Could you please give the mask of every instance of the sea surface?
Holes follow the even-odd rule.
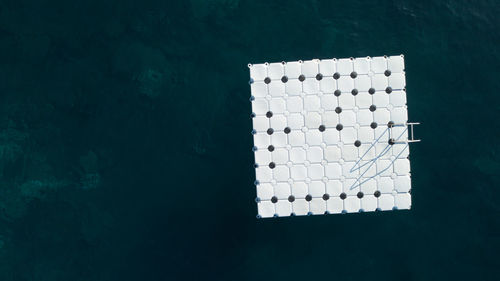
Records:
[[[183,280],[500,280],[500,71],[500,2],[496,0],[400,1],[269,1],[254,0],[128,1],[38,1],[0,0],[0,281]],[[256,63],[318,58],[380,56],[405,54],[409,120],[423,122],[414,132],[423,142],[411,145],[412,210],[406,211],[256,220],[253,147],[248,63]]]

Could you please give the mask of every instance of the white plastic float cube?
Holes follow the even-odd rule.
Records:
[[[258,218],[362,212],[381,210],[411,209],[411,189],[404,65],[404,56],[392,56],[300,61],[249,65],[251,92],[256,179]]]

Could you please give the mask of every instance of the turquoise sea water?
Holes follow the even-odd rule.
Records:
[[[228,0],[206,1],[14,1],[0,0],[0,281],[25,280],[498,280],[500,272],[500,205],[498,195],[500,185],[499,64],[500,26],[498,1],[264,1]],[[415,134],[424,141],[411,147],[413,209],[409,211],[256,220],[256,213],[253,160],[247,63],[301,59],[389,55],[405,53],[409,119],[422,122]]]

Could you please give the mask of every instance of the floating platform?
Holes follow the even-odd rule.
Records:
[[[418,141],[413,138],[413,123],[408,123],[404,59],[403,55],[391,56],[314,60],[256,64],[249,64],[250,74],[251,96],[256,179],[256,200],[259,218],[368,212],[411,208],[411,180],[409,154],[409,143]]]

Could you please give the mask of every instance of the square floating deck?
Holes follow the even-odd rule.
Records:
[[[250,75],[256,179],[258,218],[291,216],[365,212],[380,210],[410,209],[411,205],[410,187],[411,188],[404,64],[404,56],[392,56],[300,61],[249,65]]]

